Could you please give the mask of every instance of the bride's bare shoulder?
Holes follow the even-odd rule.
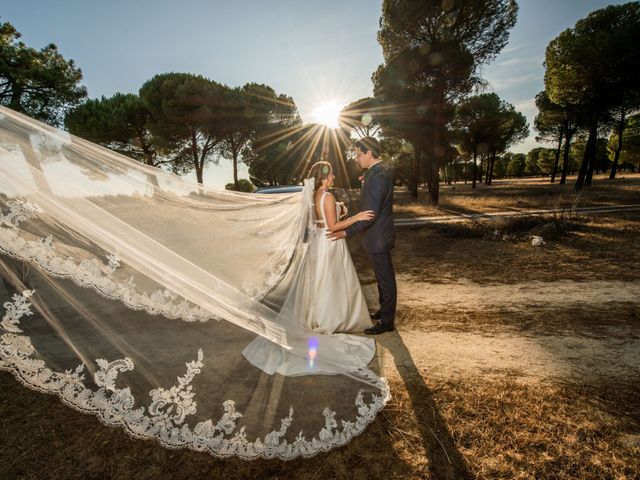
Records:
[[[324,197],[323,206],[328,209],[335,208],[336,202],[334,195],[330,192],[326,192],[325,196]]]
[[[314,193],[314,199],[315,203],[319,203],[322,202],[326,204],[329,203],[334,202],[335,204],[335,198],[333,194],[329,191],[325,192],[319,190]]]
[[[327,190],[325,197],[325,202],[327,201],[331,202],[335,202],[335,197],[332,192],[328,191]]]

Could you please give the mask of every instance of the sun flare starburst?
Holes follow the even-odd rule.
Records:
[[[343,106],[338,104],[337,102],[327,102],[320,105],[313,110],[312,114],[315,122],[324,125],[329,128],[335,129],[339,127],[339,116]]]

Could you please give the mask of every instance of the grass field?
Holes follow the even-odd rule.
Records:
[[[587,217],[564,215],[530,218],[523,217],[399,229],[394,258],[400,290],[396,332],[380,335],[373,367],[390,380],[392,400],[365,433],[344,447],[311,459],[288,462],[219,460],[202,453],[166,450],[154,442],[133,440],[120,430],[105,427],[94,418],[74,412],[54,398],[31,391],[16,382],[9,374],[0,373],[0,478],[174,479],[225,478],[320,479],[324,478],[373,479],[429,478],[526,479],[640,479],[640,211]],[[640,203],[640,175],[629,176],[613,182],[600,177],[576,199],[570,186],[548,185],[548,179],[495,182],[494,187],[442,186],[442,208],[426,207],[422,196],[414,203],[403,191],[398,193],[398,215],[427,215],[575,205],[615,205]],[[375,282],[366,256],[355,239],[349,245],[369,302],[375,303]],[[541,235],[547,243],[539,247],[531,246],[530,234]]]

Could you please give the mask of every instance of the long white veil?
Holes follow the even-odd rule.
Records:
[[[0,106],[0,300],[0,367],[31,388],[56,395],[69,406],[94,415],[108,425],[120,425],[136,437],[158,439],[164,446],[193,448],[219,456],[298,458],[343,445],[363,431],[390,397],[386,382],[369,369],[353,343],[347,344],[342,336],[317,335],[301,328],[294,318],[278,313],[285,297],[298,278],[306,256],[305,241],[309,226],[309,184],[301,194],[265,195],[208,190],[175,175],[145,165]],[[273,343],[281,354],[306,363],[308,370],[298,377],[269,374],[246,360],[241,352],[257,335]]]

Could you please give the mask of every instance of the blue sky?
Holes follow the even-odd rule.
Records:
[[[29,46],[39,48],[54,42],[66,58],[73,59],[82,70],[89,97],[109,96],[117,92],[137,92],[142,84],[156,74],[172,71],[201,74],[230,86],[240,86],[247,82],[258,82],[270,85],[278,92],[293,96],[304,121],[313,121],[312,112],[321,103],[330,100],[345,103],[372,94],[371,74],[382,61],[382,52],[376,38],[382,2],[374,0],[327,0],[320,2],[281,0],[236,0],[232,1],[196,0],[79,1],[75,0],[5,0],[0,10],[0,20],[12,23],[23,35],[22,40]],[[531,124],[536,113],[533,98],[543,87],[543,70],[544,51],[549,41],[593,10],[621,2],[598,0],[520,0],[519,17],[506,48],[490,65],[483,67],[482,74],[489,82],[490,88],[525,114]],[[230,162],[222,160],[219,166],[208,166],[205,176],[205,185],[221,188],[232,179]],[[511,150],[525,153],[536,144],[533,129],[532,136]],[[241,176],[246,176],[246,169],[241,169]]]

